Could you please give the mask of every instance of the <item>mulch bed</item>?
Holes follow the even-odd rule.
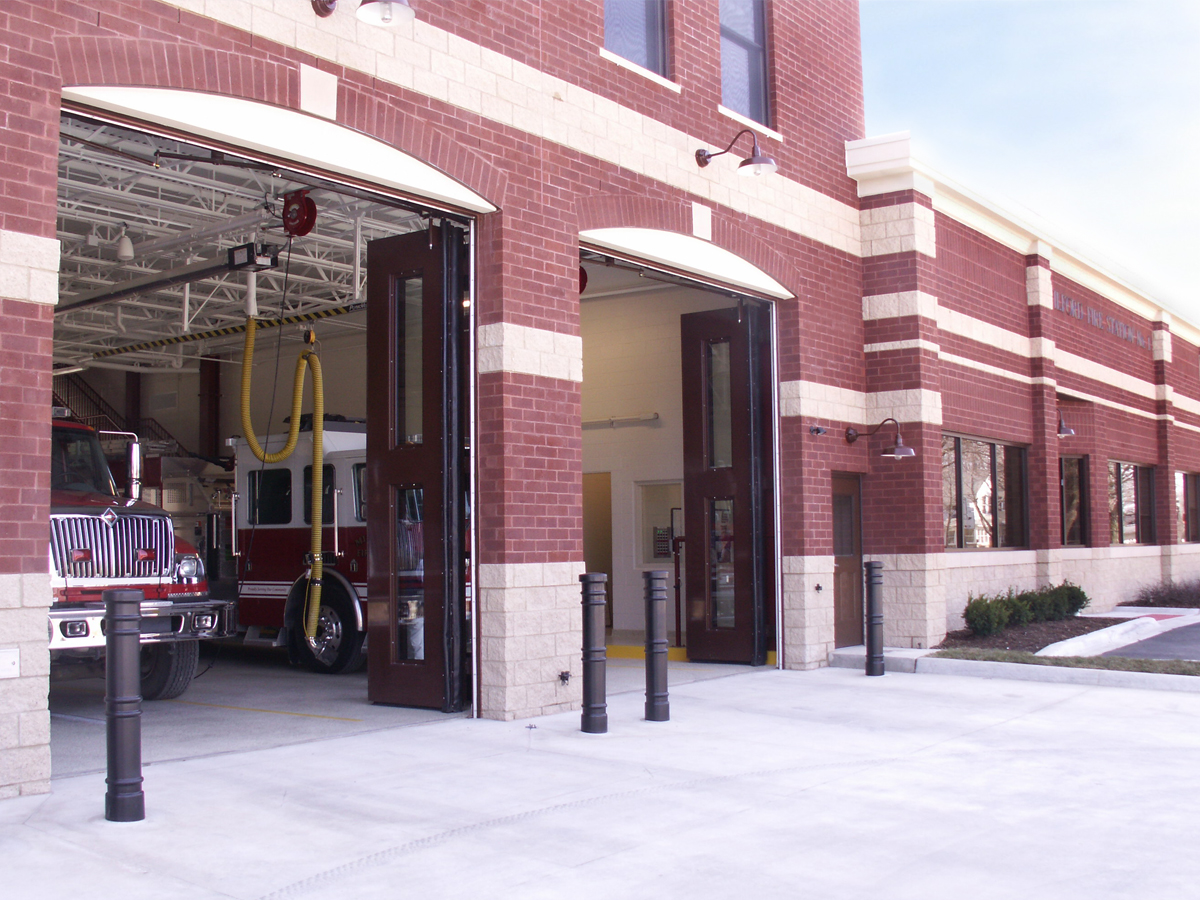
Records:
[[[998,634],[985,637],[977,637],[968,629],[949,633],[945,640],[934,649],[967,649],[1023,651],[1033,653],[1051,644],[1127,621],[1123,618],[1075,617],[1058,621],[1035,622],[1025,626],[1007,628]]]

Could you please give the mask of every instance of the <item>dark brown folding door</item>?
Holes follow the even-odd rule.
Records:
[[[769,361],[766,357],[766,310],[747,302],[735,308],[681,316],[682,360],[687,643],[689,659],[764,664],[773,620],[770,580],[773,576],[773,545],[770,528],[770,511],[773,507],[769,461],[770,419],[764,386],[769,382]]]
[[[441,228],[372,241],[368,246],[367,425],[368,545],[368,696],[373,702],[457,710],[469,700],[469,679],[464,676],[465,640],[464,542],[467,516],[463,467],[462,282],[463,240],[458,229],[445,222]]]

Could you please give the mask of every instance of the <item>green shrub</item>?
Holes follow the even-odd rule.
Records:
[[[1063,614],[1062,618],[1069,618],[1079,614],[1091,601],[1081,587],[1070,582],[1065,582],[1051,590],[1057,591]]]
[[[989,598],[971,596],[964,611],[964,618],[968,626],[976,636],[985,637],[998,633],[1007,625],[1009,617],[1009,609],[1006,597]]]
[[[1005,602],[1008,608],[1008,618],[1007,623],[1008,627],[1020,627],[1030,624],[1034,619],[1033,607],[1025,593],[1015,594],[1010,590]]]

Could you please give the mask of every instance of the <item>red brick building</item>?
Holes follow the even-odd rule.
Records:
[[[887,644],[927,648],[959,624],[968,594],[1074,580],[1104,609],[1145,584],[1199,570],[1196,472],[1200,472],[1200,332],[1140,292],[910,158],[906,136],[865,137],[857,4],[835,0],[662,3],[414,1],[389,27],[358,21],[357,3],[250,0],[11,1],[0,7],[3,181],[0,198],[0,648],[19,650],[19,677],[2,685],[0,793],[48,789],[46,639],[49,406],[60,381],[80,380],[135,422],[153,415],[191,449],[212,457],[239,431],[240,334],[224,335],[258,302],[261,315],[319,313],[330,411],[368,418],[369,589],[362,597],[376,699],[520,718],[578,706],[580,573],[608,572],[614,642],[641,630],[641,571],[671,568],[671,538],[685,537],[681,630],[689,658],[806,668],[824,665],[833,646],[862,642],[861,561],[884,562]],[[424,498],[423,655],[403,650],[395,539],[413,490]],[[168,274],[249,241],[281,249],[281,268],[250,278],[228,272],[121,293],[123,283]],[[315,230],[289,242],[279,221],[288,197],[303,189],[317,202]],[[259,338],[263,358],[291,363],[300,326]],[[280,431],[283,406],[256,392],[250,402],[260,431]],[[754,150],[778,164],[775,174],[741,176]],[[915,457],[887,455],[900,437]]]

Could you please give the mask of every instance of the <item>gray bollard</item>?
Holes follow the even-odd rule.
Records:
[[[141,754],[140,636],[139,631],[140,607],[145,595],[141,590],[105,590],[102,595],[106,609],[106,670],[107,790],[105,798],[105,818],[109,821],[125,822],[142,821],[145,817]]]
[[[645,649],[646,692],[645,719],[653,722],[670,721],[668,694],[668,645],[666,624],[667,570],[643,571],[645,586],[645,622],[646,626]]]
[[[606,694],[606,648],[605,641],[606,573],[585,573],[579,577],[582,584],[583,626],[583,692],[581,722],[581,730],[585,733],[602,734],[607,732]]]
[[[882,676],[885,672],[885,664],[883,646],[883,610],[881,593],[883,563],[875,561],[866,562],[866,656],[865,675],[870,676]]]

